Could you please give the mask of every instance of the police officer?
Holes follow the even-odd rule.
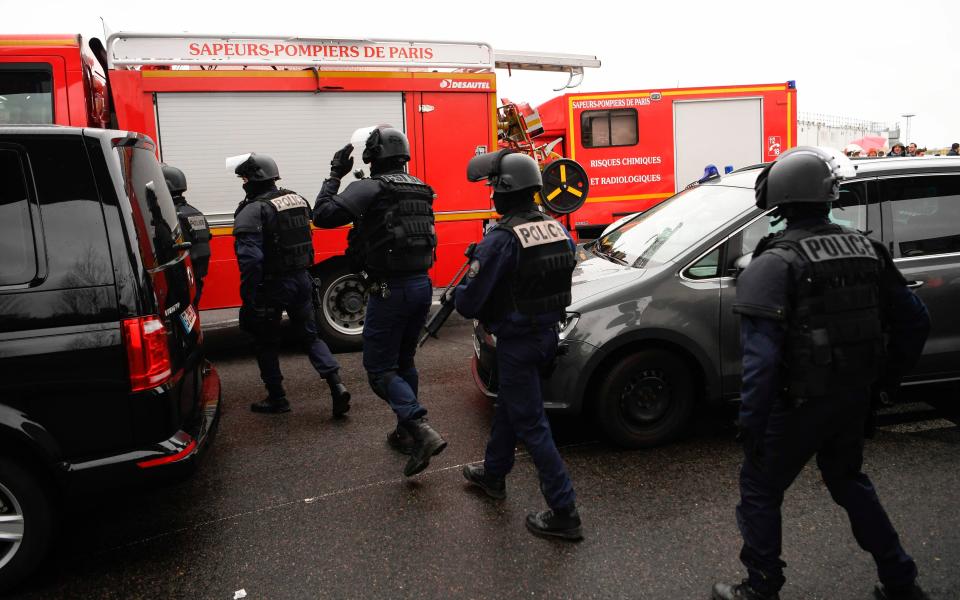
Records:
[[[785,230],[761,240],[747,269],[738,277],[734,312],[741,314],[743,373],[739,422],[745,457],[740,473],[741,500],[737,508],[737,521],[744,541],[740,556],[749,577],[736,585],[717,584],[712,592],[715,599],[775,600],[784,581],[781,553],[781,505],[785,492],[809,459],[815,455],[823,479],[835,502],[846,510],[858,545],[873,555],[881,582],[874,591],[877,599],[908,599],[927,598],[915,582],[918,568],[903,548],[870,480],[862,471],[864,426],[871,409],[871,388],[890,396],[899,387],[899,378],[913,367],[921,352],[930,324],[925,306],[908,288],[883,245],[828,221],[830,203],[838,198],[840,178],[852,175],[852,164],[839,153],[811,147],[799,147],[786,152],[761,172],[755,186],[758,207],[776,209],[774,215],[787,221]],[[880,364],[886,350],[887,364]]]
[[[191,244],[189,251],[195,277],[195,282],[196,293],[193,306],[199,306],[204,279],[208,271],[210,255],[210,242],[211,236],[208,223],[203,214],[187,202],[183,195],[187,188],[186,178],[181,169],[167,165],[162,165],[162,171],[175,205],[178,217],[185,240]]]
[[[307,201],[294,192],[277,188],[275,181],[280,178],[275,160],[266,155],[254,153],[228,159],[228,168],[234,166],[236,175],[242,178],[246,196],[235,212],[234,237],[241,278],[240,292],[242,301],[239,326],[254,336],[261,377],[268,391],[267,398],[251,405],[251,411],[265,413],[283,413],[291,410],[283,386],[278,354],[282,313],[286,311],[315,370],[328,382],[331,392],[334,417],[340,418],[349,411],[350,394],[338,376],[339,365],[318,335],[314,318],[313,297],[313,281],[307,269],[313,264],[314,255],[310,225],[310,210]]]
[[[479,319],[486,330],[497,337],[498,399],[483,464],[464,466],[463,477],[491,497],[502,500],[506,493],[505,479],[513,467],[516,442],[522,441],[533,459],[549,510],[527,515],[526,527],[536,535],[572,540],[582,539],[581,522],[575,503],[575,493],[568,473],[554,442],[544,410],[540,382],[541,375],[552,365],[558,346],[558,325],[571,301],[571,277],[575,265],[574,244],[561,224],[539,211],[534,196],[542,187],[541,173],[536,161],[524,154],[503,150],[474,157],[468,164],[467,174],[470,181],[488,180],[496,210],[502,217],[476,248],[465,280],[455,289],[455,308],[465,317]]]
[[[412,476],[426,469],[431,458],[444,450],[448,443],[426,422],[427,411],[418,399],[418,374],[414,359],[417,341],[432,303],[432,285],[427,273],[434,260],[436,239],[432,206],[434,193],[427,184],[405,172],[405,167],[410,158],[409,142],[403,132],[389,126],[359,129],[352,139],[363,145],[362,161],[370,166],[370,177],[353,182],[338,194],[342,178],[351,171],[353,144],[348,144],[333,156],[329,178],[324,181],[313,210],[313,224],[326,228],[355,224],[348,235],[347,255],[353,267],[367,274],[370,286],[363,332],[363,361],[372,390],[387,402],[396,415],[398,425],[387,436],[388,445],[410,457],[404,468],[404,476]]]

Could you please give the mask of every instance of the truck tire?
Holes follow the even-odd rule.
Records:
[[[359,351],[362,347],[362,333],[366,307],[366,298],[364,294],[364,284],[359,274],[352,272],[346,260],[333,259],[315,269],[314,276],[321,280],[320,292],[321,306],[316,312],[316,320],[319,332],[323,340],[334,349],[342,351]]]
[[[51,496],[39,479],[21,464],[8,458],[0,458],[0,593],[9,590],[33,572],[47,553],[53,537],[53,506]]]
[[[685,427],[691,415],[695,399],[695,377],[683,360],[671,352],[659,350],[643,350],[622,358],[612,366],[600,387],[595,407],[598,424],[613,443],[626,448],[642,448],[663,444],[677,436]]]

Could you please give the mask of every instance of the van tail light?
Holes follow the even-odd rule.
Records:
[[[127,352],[131,391],[141,391],[159,386],[170,378],[172,371],[166,329],[161,319],[157,315],[122,320],[123,337]]]

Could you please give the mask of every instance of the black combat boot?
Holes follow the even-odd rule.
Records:
[[[464,466],[462,472],[465,479],[472,484],[480,488],[490,497],[496,499],[504,499],[506,496],[505,479],[488,475],[482,465],[471,465],[469,464]]]
[[[874,595],[877,600],[929,600],[929,596],[915,583],[908,586],[899,587],[887,586],[881,583],[877,585],[874,591]]]
[[[350,400],[351,396],[344,384],[341,381],[338,374],[334,373],[326,378],[331,391],[332,401],[332,413],[335,418],[342,418],[350,409]]]
[[[404,428],[399,425],[387,435],[387,442],[390,447],[402,454],[410,455],[415,445],[415,440]]]
[[[574,504],[567,507],[555,510],[548,510],[528,514],[526,518],[526,526],[531,533],[543,537],[553,537],[573,541],[578,541],[582,539],[581,520]]]
[[[264,399],[256,403],[252,403],[250,407],[251,411],[259,413],[268,413],[275,414],[290,412],[290,406],[285,396],[275,398],[269,395]]]
[[[446,448],[447,442],[434,430],[428,424],[424,416],[413,420],[403,422],[402,425],[414,440],[415,444],[411,451],[409,459],[404,469],[404,475],[409,477],[419,473],[427,468],[431,457],[437,455]]]
[[[712,596],[713,600],[779,600],[779,593],[767,594],[763,594],[755,590],[748,584],[747,580],[743,580],[740,584],[733,585],[718,583],[714,585]]]

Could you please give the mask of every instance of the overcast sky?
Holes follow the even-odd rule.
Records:
[[[287,0],[216,2],[200,0],[116,1],[0,0],[0,33],[75,33],[102,36],[100,16],[113,31],[276,34],[325,37],[482,41],[500,49],[596,55],[603,67],[589,70],[578,92],[797,81],[799,110],[894,123],[905,113],[913,113],[910,138],[921,146],[942,147],[960,139],[960,0],[944,0],[843,2],[838,0],[711,2],[667,0],[661,2],[509,1],[476,2],[399,0],[391,1],[300,2]],[[567,82],[564,74],[498,73],[499,96],[539,103],[559,93],[552,90]]]

